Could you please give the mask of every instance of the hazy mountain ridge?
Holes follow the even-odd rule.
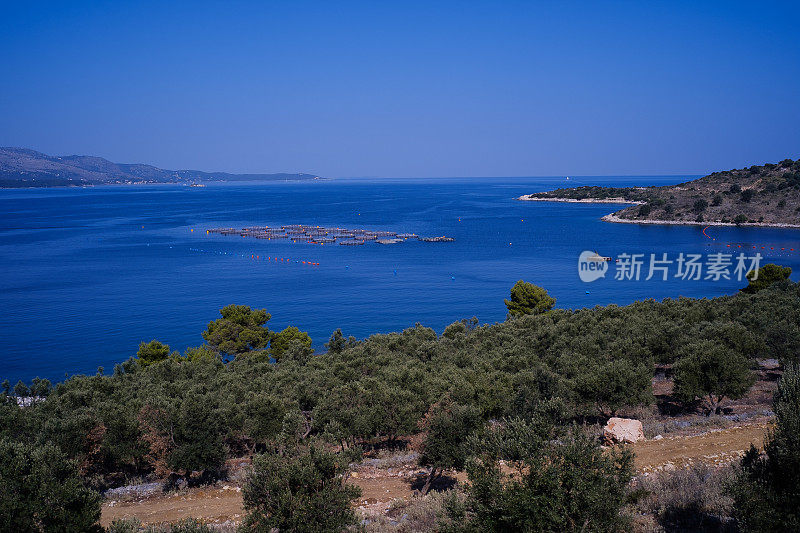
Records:
[[[320,179],[315,175],[303,173],[238,174],[220,172],[207,172],[195,170],[168,170],[145,164],[131,164],[115,163],[100,157],[79,155],[59,156],[52,156],[26,148],[0,147],[0,188],[71,186],[79,186],[107,184],[160,183],[188,183],[204,181],[263,180],[299,180]]]

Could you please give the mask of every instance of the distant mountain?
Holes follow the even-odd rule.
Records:
[[[800,227],[800,160],[787,159],[778,163],[717,172],[695,180],[669,186],[631,187],[622,188],[589,186],[561,189],[521,196],[520,200],[552,200],[612,203],[632,203],[636,204],[606,216],[604,220],[615,222],[744,225],[760,225]]]
[[[220,172],[206,172],[194,170],[167,170],[144,164],[126,164],[114,163],[100,157],[75,155],[65,156],[51,156],[26,148],[0,147],[0,188],[77,186],[108,184],[161,183],[192,183],[206,181],[241,181],[310,180],[321,178],[311,174],[297,173],[249,174],[235,174]]]

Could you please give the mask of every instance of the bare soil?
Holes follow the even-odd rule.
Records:
[[[722,429],[713,429],[697,434],[684,434],[665,437],[659,440],[648,440],[634,444],[636,470],[642,475],[659,471],[684,468],[692,464],[703,463],[713,466],[722,466],[738,459],[749,447],[751,443],[761,446],[770,421],[766,418]],[[135,517],[145,524],[158,524],[192,517],[216,524],[235,524],[241,521],[243,515],[241,489],[235,483],[222,483],[215,486],[189,489],[169,494],[161,494],[133,501],[107,501],[103,506],[101,523],[105,526],[116,518]],[[362,495],[355,505],[363,514],[384,514],[393,499],[411,497],[420,471],[412,465],[404,465],[399,468],[383,469],[375,468],[359,469],[351,475],[350,482],[362,488]],[[461,472],[454,474],[452,481],[463,483],[467,477]]]

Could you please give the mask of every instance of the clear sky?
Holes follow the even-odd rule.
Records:
[[[704,173],[800,156],[800,2],[560,1],[361,2],[162,2],[73,2],[3,2],[0,12],[0,146],[23,146],[54,154],[92,154],[120,162],[145,162],[162,167],[241,172],[304,171],[327,176],[494,176]]]

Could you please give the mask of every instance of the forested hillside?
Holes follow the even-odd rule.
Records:
[[[632,187],[621,188],[588,186],[562,189],[528,195],[522,198],[544,199],[605,200],[614,198],[641,204],[625,208],[614,213],[615,217],[625,220],[640,221],[789,225],[800,226],[800,160],[787,159],[778,163],[713,173],[702,178],[670,186]]]

